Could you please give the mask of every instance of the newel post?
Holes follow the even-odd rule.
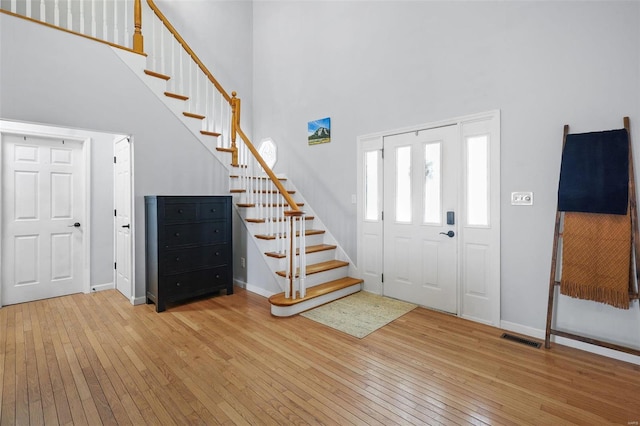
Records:
[[[141,0],[134,0],[134,25],[133,46],[133,50],[137,53],[144,53],[143,39],[142,30],[141,32],[142,24],[142,15]]]
[[[231,107],[232,112],[231,125],[231,148],[233,149],[232,156],[232,165],[237,166],[239,162],[238,155],[238,150],[236,142],[236,136],[240,121],[241,103],[240,99],[236,97],[237,93],[234,91],[232,92]]]

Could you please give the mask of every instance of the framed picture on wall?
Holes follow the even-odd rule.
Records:
[[[313,145],[325,143],[329,143],[331,140],[330,117],[324,118],[308,122],[308,144]]]

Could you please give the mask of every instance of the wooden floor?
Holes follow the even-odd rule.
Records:
[[[131,306],[116,290],[70,296],[0,308],[0,425],[80,424],[232,424],[421,425],[426,424],[601,425],[611,423],[636,426],[640,420],[640,367],[560,346],[547,351],[500,339],[502,331],[420,308],[360,340],[299,316],[288,318],[272,318],[266,298],[238,289],[236,295],[215,297],[173,307],[158,315],[151,305]]]

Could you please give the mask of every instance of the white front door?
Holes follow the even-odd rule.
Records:
[[[128,137],[116,139],[114,148],[115,158],[115,170],[114,174],[115,178],[115,203],[116,265],[115,272],[116,288],[126,297],[130,299],[132,295],[131,280],[132,264],[131,260],[132,252],[132,239],[131,228],[132,224],[131,215],[131,174],[130,151],[130,143]]]
[[[458,125],[454,125],[384,137],[384,295],[451,313],[457,313],[457,232],[459,153]]]
[[[2,304],[6,305],[82,292],[84,256],[83,241],[83,224],[85,220],[84,171],[82,142],[30,136],[2,134]]]

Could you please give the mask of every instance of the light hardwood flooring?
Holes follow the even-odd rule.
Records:
[[[0,425],[76,424],[158,424],[232,424],[421,425],[425,424],[600,425],[611,423],[636,426],[640,420],[640,367],[557,345],[550,350],[539,349],[500,339],[500,330],[419,308],[360,340],[301,317],[272,318],[266,298],[238,289],[235,295],[219,296],[175,306],[158,315],[152,305],[131,306],[116,290],[69,296],[0,308]]]

